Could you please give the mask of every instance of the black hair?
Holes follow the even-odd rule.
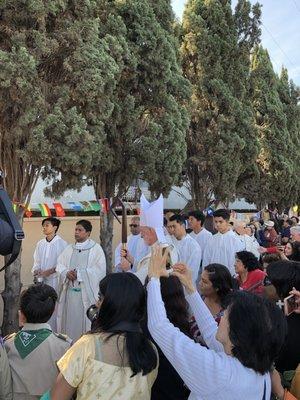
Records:
[[[90,221],[82,219],[77,222],[76,221],[76,225],[80,225],[88,232],[92,232],[92,225]]]
[[[228,297],[232,292],[234,288],[234,281],[227,267],[221,264],[215,263],[207,265],[204,269],[209,274],[209,279],[219,298],[222,308],[226,307],[228,303]]]
[[[258,269],[259,269],[259,262],[257,258],[252,252],[246,251],[241,251],[236,253],[236,257],[242,262],[245,268],[248,272]]]
[[[300,262],[283,260],[274,262],[268,265],[267,270],[268,277],[272,284],[275,288],[278,296],[280,299],[284,299],[285,297],[289,296],[289,293],[294,287],[298,290],[300,290]]]
[[[126,341],[126,347],[131,368],[134,376],[140,372],[145,375],[155,369],[158,361],[156,353],[150,342],[141,331],[123,331],[113,327],[120,323],[131,323],[139,325],[145,315],[146,303],[146,296],[143,286],[138,278],[133,274],[118,273],[107,275],[99,284],[100,293],[104,296],[96,321],[93,322],[91,333],[106,332],[116,335],[124,334]]]
[[[205,221],[205,216],[203,212],[199,210],[193,210],[188,213],[189,218],[190,217],[194,217],[196,220],[201,222],[201,226],[203,226]]]
[[[46,284],[42,284],[38,283],[40,284],[31,285],[21,293],[20,298],[20,311],[25,315],[27,323],[46,323],[51,317],[55,309],[55,304],[57,300],[57,294],[55,290],[50,286]]]
[[[42,220],[42,226],[43,226],[45,222],[50,222],[53,227],[57,227],[56,232],[57,232],[61,223],[62,222],[58,219],[54,217],[48,217]]]
[[[229,333],[229,337],[232,344],[232,355],[238,359],[245,367],[253,369],[257,373],[264,374],[270,371],[273,363],[280,351],[287,335],[287,325],[283,314],[279,307],[267,299],[258,296],[244,291],[236,291],[231,297],[228,309]]]
[[[293,225],[293,220],[292,219],[288,219],[284,222],[287,222],[290,227]]]
[[[276,253],[267,253],[262,256],[262,262],[265,263],[269,264],[273,262],[279,261],[281,258],[280,259],[280,254]]]
[[[167,227],[168,221],[166,217],[163,218],[163,223],[164,227]]]
[[[290,257],[289,258],[290,260],[300,262],[300,242],[289,242],[291,245],[292,249],[292,253]]]
[[[174,326],[179,328],[181,332],[190,337],[191,337],[190,325],[189,306],[185,298],[183,287],[179,279],[175,276],[170,275],[169,277],[160,277],[162,299],[165,305],[167,316],[169,320]]]
[[[299,221],[299,218],[296,216],[292,216],[291,219],[292,221],[293,218],[296,219],[298,225]]]
[[[221,217],[225,220],[229,221],[230,217],[230,210],[226,209],[221,209],[214,211],[213,216],[216,217]]]
[[[185,225],[185,217],[179,214],[175,214],[169,218],[170,223],[171,222],[175,221],[180,224],[183,225]]]

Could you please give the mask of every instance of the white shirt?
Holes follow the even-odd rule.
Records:
[[[50,242],[45,238],[41,240],[37,243],[36,248],[34,254],[34,263],[32,269],[32,273],[39,269],[44,270],[57,267],[57,260],[60,255],[67,246],[67,242],[62,239],[59,235],[56,235]],[[57,287],[57,274],[55,273],[44,279],[44,282],[53,287],[56,291]]]
[[[129,235],[127,239],[127,248],[129,253],[133,256],[134,260],[134,264],[133,271],[135,271],[137,265],[142,258],[146,256],[149,252],[149,246],[146,245],[143,239],[140,234],[136,235]],[[115,263],[116,273],[117,271],[121,272],[122,270],[120,269],[121,257],[120,253],[121,251],[122,245],[123,244],[119,243],[115,250]]]
[[[212,263],[218,263],[226,266],[229,270],[232,275],[236,274],[234,266],[235,262],[235,256],[236,252],[240,251],[245,250],[245,246],[232,230],[230,230],[224,234],[218,233],[212,236],[207,245],[203,257],[203,261],[202,266],[204,267]]]
[[[191,391],[189,400],[263,400],[264,384],[266,384],[266,399],[270,399],[271,391],[270,374],[260,375],[253,370],[242,365],[238,359],[225,353],[221,344],[216,339],[217,324],[197,292],[186,297],[188,301],[199,328],[209,348],[200,345],[185,335],[168,320],[161,295],[159,278],[152,278],[148,285],[147,307],[148,311],[148,328],[155,342],[160,348],[180,376]]]
[[[186,234],[184,238],[180,240],[175,239],[174,242],[176,248],[178,252],[178,262],[182,262],[189,266],[192,271],[193,279],[194,283],[197,280],[202,257],[201,249],[199,245],[196,240],[192,238],[189,234]]]
[[[198,233],[196,233],[192,231],[190,234],[190,236],[196,240],[200,247],[202,252],[202,256],[203,256],[206,246],[212,235],[213,234],[204,228],[202,228],[202,230]]]
[[[260,246],[255,237],[247,235],[248,234],[240,235],[236,234],[237,238],[239,238],[243,245],[245,250],[250,252],[252,253],[259,259],[260,256],[259,249]]]

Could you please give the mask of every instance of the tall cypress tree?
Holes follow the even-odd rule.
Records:
[[[94,144],[94,131],[102,130],[105,119],[109,117],[112,107],[110,98],[118,68],[117,60],[110,54],[109,43],[99,39],[99,21],[96,3],[82,0],[72,2],[61,0],[37,1],[4,0],[0,4],[0,128],[0,167],[6,174],[5,185],[11,198],[20,203],[28,203],[38,177],[54,178],[54,189],[61,192],[67,187],[78,187],[80,177],[90,169]],[[4,300],[4,333],[18,329],[18,299],[21,287],[20,276],[20,258],[5,271],[5,290],[2,295]],[[63,183],[61,179],[62,175],[66,178]]]
[[[244,53],[250,46],[242,44],[242,34],[237,30],[241,23],[234,18],[229,1],[220,1],[190,0],[187,4],[183,19],[183,41],[182,45],[183,69],[185,74],[193,85],[193,91],[191,103],[192,118],[188,135],[188,157],[187,170],[193,199],[196,206],[205,207],[213,195],[219,200],[228,200],[235,195],[239,178],[252,168],[256,153],[256,145],[251,106],[247,100],[247,82],[248,76]],[[245,37],[244,42],[249,40]]]
[[[93,167],[89,174],[94,186],[96,195],[100,197],[113,197],[117,188],[119,196],[123,194],[129,186],[139,178],[148,182],[152,193],[162,192],[167,193],[173,184],[177,182],[186,158],[185,136],[188,124],[187,114],[183,101],[187,99],[189,94],[189,82],[183,78],[177,56],[179,51],[175,44],[172,28],[173,15],[166,12],[157,3],[154,9],[147,0],[129,0],[121,2],[102,2],[105,12],[98,13],[101,23],[100,37],[112,43],[111,50],[113,55],[116,45],[122,50],[118,53],[118,63],[121,67],[115,79],[115,89],[111,97],[113,108],[111,116],[104,122],[104,131],[98,131],[97,142],[93,154]],[[109,213],[101,218],[101,242],[104,247],[109,265],[111,260],[112,226],[112,217]]]
[[[292,182],[290,191],[286,191],[285,202],[286,207],[294,204],[298,204],[300,200],[300,177],[299,173],[300,157],[300,108],[299,101],[300,89],[296,87],[293,81],[289,81],[288,72],[286,68],[282,68],[278,84],[278,91],[283,107],[287,122],[287,127],[290,137],[290,142],[287,149],[287,156],[292,164]]]
[[[254,52],[252,60],[251,83],[251,97],[254,110],[260,148],[258,160],[259,175],[256,179],[248,181],[248,189],[247,198],[261,207],[270,202],[276,203],[282,207],[287,205],[293,185],[293,162],[290,156],[289,151],[292,145],[291,137],[288,127],[286,112],[278,91],[279,85],[279,80],[273,69],[267,50],[258,45]]]

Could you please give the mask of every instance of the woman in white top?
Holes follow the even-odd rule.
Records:
[[[165,266],[165,259],[160,248],[154,248],[149,271],[150,281],[148,285],[148,326],[152,337],[182,378],[191,391],[190,399],[205,400],[266,400],[270,399],[271,389],[270,372],[272,364],[284,341],[286,330],[284,318],[280,309],[265,299],[245,292],[238,292],[233,295],[229,306],[225,312],[218,327],[194,286],[190,270],[182,264],[174,266],[174,274],[180,279],[188,294],[187,299],[194,315],[199,328],[209,349],[199,345],[182,333],[169,322],[161,296],[159,277],[168,275]]]

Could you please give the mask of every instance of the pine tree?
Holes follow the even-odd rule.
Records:
[[[173,184],[178,181],[186,155],[185,137],[188,124],[187,112],[182,104],[188,97],[189,84],[182,76],[177,56],[178,52],[175,44],[171,23],[172,14],[161,13],[157,3],[154,10],[147,0],[128,0],[123,2],[107,2],[105,6],[107,11],[101,14],[102,25],[100,36],[107,41],[109,36],[114,43],[118,43],[122,50],[118,59],[120,71],[115,80],[116,86],[111,98],[113,105],[111,117],[107,119],[104,125],[104,135],[100,130],[97,135],[97,144],[93,153],[93,168],[88,175],[92,180],[97,197],[113,197],[117,187],[119,195],[123,195],[129,185],[139,179],[149,182],[151,192],[156,193],[160,192],[167,193]],[[101,217],[101,242],[105,251],[109,267],[111,260],[112,226],[112,215],[108,214]]]
[[[219,200],[227,201],[234,197],[239,179],[246,176],[253,167],[256,153],[256,145],[251,105],[247,100],[248,81],[247,64],[245,60],[246,49],[249,57],[250,46],[248,37],[243,37],[242,25],[240,21],[242,17],[235,19],[229,1],[219,1],[191,0],[187,3],[183,20],[183,41],[182,45],[183,71],[193,86],[191,105],[192,118],[188,135],[188,160],[187,169],[194,205],[204,208],[213,196]],[[249,24],[246,20],[245,25],[250,33]],[[254,20],[253,25],[257,26],[257,19]],[[237,29],[241,26],[241,32]]]
[[[248,191],[247,198],[256,203],[261,209],[265,204],[272,203],[276,203],[279,207],[283,207],[287,204],[289,196],[293,187],[293,163],[290,157],[289,151],[292,145],[291,136],[288,129],[287,116],[278,92],[279,84],[278,76],[275,74],[267,51],[259,45],[254,52],[252,60],[251,83],[251,98],[254,109],[260,149],[257,163],[259,170],[259,174],[258,178],[248,182]]]
[[[288,159],[291,161],[292,165],[292,177],[291,175],[292,182],[290,191],[286,191],[285,198],[285,206],[291,206],[294,204],[298,204],[300,200],[300,177],[299,173],[300,157],[300,108],[299,101],[300,89],[296,87],[293,81],[289,81],[288,72],[286,68],[282,68],[278,85],[278,91],[285,115],[286,116],[287,126],[290,138],[290,143],[288,143],[287,154]]]
[[[18,0],[1,1],[0,10],[1,20],[0,53],[0,167],[5,173],[5,186],[11,198],[20,203],[28,203],[39,174],[46,178],[54,177],[54,190],[61,191],[68,187],[79,187],[79,179],[90,167],[92,160],[91,151],[94,145],[94,131],[103,130],[104,120],[110,116],[112,107],[109,97],[114,87],[114,77],[118,70],[118,63],[110,54],[109,43],[100,40],[98,12],[95,2],[83,1],[70,2],[61,0],[45,1],[34,0],[25,2]],[[2,294],[4,302],[4,320],[3,329],[5,334],[18,329],[18,299],[21,287],[19,258],[5,273],[5,289]],[[62,183],[60,179],[62,173],[67,179]]]

